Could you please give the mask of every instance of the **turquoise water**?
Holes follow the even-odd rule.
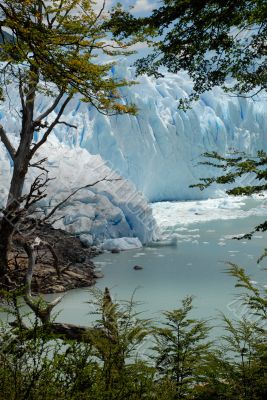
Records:
[[[237,296],[238,292],[234,287],[235,283],[234,279],[225,273],[227,261],[244,266],[254,281],[261,285],[266,285],[266,273],[263,269],[267,264],[267,258],[258,266],[256,260],[262,253],[266,245],[266,234],[258,234],[251,240],[232,240],[230,236],[250,231],[252,227],[262,222],[265,217],[251,216],[247,218],[232,220],[221,220],[191,224],[186,226],[181,232],[178,245],[166,246],[159,246],[153,245],[140,249],[122,252],[118,254],[105,253],[95,259],[97,266],[101,268],[105,278],[98,280],[97,287],[102,289],[108,286],[114,298],[126,300],[130,298],[134,291],[136,300],[142,303],[139,307],[139,311],[144,311],[144,317],[148,316],[156,320],[160,318],[161,311],[178,307],[181,299],[187,295],[195,296],[195,316],[206,318],[216,318],[220,311],[238,319],[244,311]],[[57,311],[61,310],[57,320],[74,323],[85,324],[90,321],[89,312],[93,310],[90,301],[90,292],[86,289],[80,289],[67,292]],[[140,265],[144,269],[137,271],[133,269],[134,265]]]

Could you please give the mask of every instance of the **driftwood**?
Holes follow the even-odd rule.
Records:
[[[15,329],[19,329],[19,332],[23,334],[23,338],[26,340],[34,339],[38,333],[46,333],[47,338],[55,338],[62,339],[73,340],[78,342],[91,343],[91,334],[101,334],[101,329],[84,326],[67,323],[59,323],[55,322],[43,325],[33,329],[28,327],[21,320],[19,321],[17,320],[9,323],[10,326]],[[14,338],[14,343],[16,342],[16,338]]]

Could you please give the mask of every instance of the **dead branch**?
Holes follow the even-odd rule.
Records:
[[[76,129],[78,128],[77,125],[75,125],[68,123],[64,121],[58,121],[58,124],[62,124],[68,127]]]
[[[42,164],[47,161],[47,157],[45,158],[44,158],[34,163],[29,163],[29,167],[36,168],[37,168],[47,173],[48,173],[48,171]]]
[[[102,354],[103,352],[102,345],[95,342],[94,338],[99,337],[107,340],[116,345],[117,343],[117,328],[112,316],[113,315],[112,311],[113,305],[109,291],[106,287],[103,299],[103,311],[110,322],[110,329],[106,330],[103,328],[96,326],[92,327],[77,325],[69,323],[65,323],[51,322],[50,316],[52,310],[62,299],[58,298],[49,304],[38,299],[37,301],[32,300],[30,289],[32,272],[30,264],[29,266],[29,285],[25,292],[24,299],[34,313],[41,321],[41,325],[33,328],[29,327],[24,323],[17,305],[17,297],[13,299],[16,312],[16,320],[10,323],[10,326],[16,330],[19,328],[20,332],[18,333],[23,333],[23,340],[30,340],[37,337],[35,336],[44,332],[46,332],[46,340],[55,339],[55,335],[59,339],[75,340],[77,342],[89,343],[95,345]],[[26,248],[30,256],[34,257],[33,252],[35,247],[39,245],[37,240]],[[11,345],[17,343],[15,338],[13,344],[11,341]],[[15,332],[16,336],[19,334]]]
[[[15,255],[14,253],[14,266],[15,270],[19,271],[18,270],[20,269],[20,265],[18,260],[28,259],[26,255],[24,258],[24,255],[23,257],[19,251],[17,251]]]
[[[52,339],[55,339],[55,334],[58,339],[74,340],[78,342],[91,343],[92,339],[91,338],[92,334],[99,336],[101,332],[100,328],[95,328],[67,323],[58,323],[49,323],[39,328],[40,334],[46,328],[47,339],[50,333]],[[36,337],[36,334],[38,334],[38,329],[34,328],[34,329],[27,327],[24,322],[20,323],[19,321],[13,321],[8,324],[13,328],[19,328],[24,333],[23,340],[30,340]],[[14,339],[14,343],[16,344],[18,340]]]
[[[65,215],[62,216],[54,219],[49,222],[51,226],[52,225],[53,226],[56,222],[60,221],[60,220],[65,218]]]
[[[26,298],[31,297],[31,285],[33,274],[34,267],[36,262],[37,252],[37,246],[38,248],[40,242],[38,238],[36,238],[34,242],[32,244],[28,244],[26,241],[24,244],[24,249],[28,257],[28,268],[25,279],[25,294]]]
[[[25,290],[24,299],[26,303],[35,314],[39,318],[44,325],[50,322],[51,314],[54,307],[62,300],[63,296],[58,297],[53,301],[49,303],[45,302],[43,299],[39,298],[36,300],[32,298],[31,290],[31,286],[34,268],[36,263],[37,252],[37,248],[39,247],[42,242],[40,238],[36,237],[33,243],[29,244],[30,243],[25,242],[23,246],[28,256],[28,267],[25,279]]]
[[[51,244],[49,242],[42,240],[38,237],[36,237],[34,242],[32,243],[35,245],[36,251],[33,267],[33,269],[36,262],[38,254],[38,250],[42,247],[47,247],[50,252],[53,258],[53,266],[56,272],[58,277],[61,277],[62,273],[62,272],[59,267],[59,260],[55,250]],[[31,256],[31,250],[28,249],[29,244],[27,242],[23,242],[22,244],[25,251],[26,251],[29,260],[29,253]],[[29,267],[28,265],[28,269],[29,271]]]
[[[46,222],[56,211],[72,197],[80,191],[94,186],[101,182],[106,181],[110,182],[115,181],[121,180],[121,178],[109,179],[108,180],[106,175],[105,177],[94,182],[78,188],[78,189],[75,190],[63,200],[56,205],[48,214],[48,215],[41,220],[42,223]]]
[[[48,248],[52,255],[54,261],[53,266],[57,273],[57,276],[60,277],[62,273],[59,267],[59,260],[57,255],[52,245],[49,243],[45,241],[41,241],[40,244],[41,244]]]
[[[36,177],[31,185],[29,193],[25,196],[24,197],[25,204],[24,207],[25,210],[28,210],[31,206],[47,196],[46,191],[48,184],[52,179],[48,178],[48,173],[42,173]]]
[[[25,232],[31,230],[35,226],[37,221],[33,217],[31,219],[28,211],[31,207],[42,199],[47,197],[46,191],[48,184],[52,179],[48,177],[48,172],[45,167],[42,166],[46,159],[44,159],[37,161],[35,166],[43,170],[43,172],[35,178],[31,186],[28,194],[22,196],[16,200],[17,205],[15,210],[12,210],[13,203],[8,204],[6,208],[2,209],[0,207],[0,211],[6,219],[11,222],[14,228],[14,232],[16,231],[19,233]]]

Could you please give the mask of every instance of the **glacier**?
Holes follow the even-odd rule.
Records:
[[[59,208],[54,216],[55,221],[52,225],[56,228],[63,229],[72,234],[78,235],[85,246],[98,245],[108,239],[125,238],[125,244],[128,238],[129,248],[140,247],[140,241],[129,240],[138,237],[142,243],[147,243],[157,238],[157,227],[150,207],[142,194],[137,192],[133,184],[122,178],[108,167],[101,157],[92,155],[82,148],[71,148],[61,143],[55,136],[49,138],[48,142],[37,153],[38,160],[48,156],[47,167],[49,171],[49,177],[52,178],[47,189],[47,197],[38,202],[38,208],[34,211],[47,213],[57,204],[63,201],[72,193],[78,189],[77,193],[66,201],[63,206]],[[4,148],[0,145],[0,163],[1,167],[0,180],[0,205],[4,203],[7,197],[8,184],[11,177],[12,167]],[[29,190],[30,185],[36,175],[31,169],[25,184],[25,193]],[[114,248],[120,244],[115,242]]]
[[[88,244],[102,242],[106,240],[127,237],[137,237],[144,243],[154,240],[158,235],[155,221],[148,203],[162,201],[185,200],[196,200],[219,197],[224,195],[221,188],[215,187],[202,192],[188,187],[197,182],[199,178],[215,174],[206,166],[198,165],[202,152],[215,150],[223,154],[236,150],[252,154],[261,149],[267,150],[267,107],[263,97],[256,100],[234,97],[226,94],[218,87],[209,92],[201,95],[200,99],[186,112],[177,109],[179,99],[188,95],[192,88],[192,84],[185,71],[175,75],[166,72],[164,77],[157,79],[146,76],[137,77],[137,85],[121,88],[122,102],[127,103],[135,103],[139,109],[136,116],[125,115],[107,116],[101,114],[89,104],[82,103],[77,96],[67,107],[64,114],[64,121],[77,125],[78,129],[60,125],[56,127],[47,144],[39,151],[38,158],[49,155],[48,165],[52,176],[56,177],[49,188],[48,197],[41,205],[44,209],[67,196],[73,190],[107,176],[111,176],[112,182],[100,182],[97,186],[82,190],[61,209],[56,226],[78,234]],[[9,89],[9,100],[0,105],[0,122],[16,142],[19,129],[18,111],[20,106],[16,88],[11,85]],[[0,142],[0,204],[4,202],[12,168],[12,164]],[[135,79],[135,71],[123,61],[111,70],[115,77],[122,78]],[[37,101],[37,114],[48,106],[51,99],[43,97]],[[38,132],[34,140],[38,140]]]
[[[178,75],[166,73],[164,78],[156,79],[145,76],[138,78],[138,84],[132,87],[121,90],[125,103],[134,102],[140,111],[135,117],[127,115],[108,117],[101,115],[84,104],[73,102],[73,110],[72,115],[78,123],[79,130],[70,135],[57,131],[58,139],[70,146],[77,145],[87,150],[91,154],[98,154],[109,163],[111,169],[116,170],[123,176],[133,182],[139,191],[143,193],[150,202],[170,200],[187,200],[216,197],[223,192],[217,188],[201,192],[197,189],[190,189],[189,185],[197,182],[199,178],[210,175],[208,167],[198,165],[202,152],[215,150],[223,154],[236,150],[252,154],[261,149],[267,149],[267,109],[265,100],[254,101],[250,99],[233,97],[226,94],[219,88],[214,88],[211,92],[203,94],[198,102],[193,105],[192,109],[185,112],[177,109],[179,99],[190,94],[192,85],[185,72]],[[114,74],[120,78],[135,79],[134,69],[122,64],[114,70]]]

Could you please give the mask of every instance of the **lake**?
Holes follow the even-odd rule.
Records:
[[[153,205],[153,211],[158,223],[163,242],[153,243],[142,248],[123,252],[117,254],[105,253],[95,258],[95,262],[104,274],[104,278],[97,281],[97,287],[103,289],[107,286],[111,291],[113,298],[126,300],[130,298],[135,290],[135,300],[142,303],[138,309],[144,312],[144,316],[159,320],[162,310],[167,310],[179,307],[179,301],[187,295],[193,295],[196,308],[194,314],[199,317],[208,318],[216,318],[220,311],[238,319],[244,311],[237,296],[238,292],[234,287],[236,281],[225,272],[228,261],[244,267],[258,285],[266,286],[266,271],[263,270],[267,262],[267,257],[258,266],[256,262],[266,246],[266,233],[257,233],[252,240],[234,240],[231,236],[249,232],[256,225],[264,221],[267,216],[267,211],[264,199],[257,199],[242,199],[230,200],[220,199],[194,202],[170,203],[158,203]],[[87,314],[93,309],[88,303],[90,296],[88,289],[77,289],[67,293],[58,308],[58,320],[80,324],[89,324],[91,317]],[[133,270],[134,265],[141,265],[143,270]]]

